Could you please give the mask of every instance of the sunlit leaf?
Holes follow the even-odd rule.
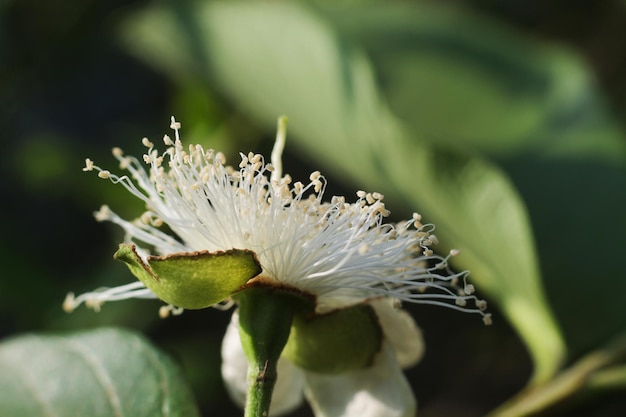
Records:
[[[199,416],[192,396],[181,376],[179,369],[164,355],[149,344],[144,338],[127,331],[108,328],[60,336],[26,335],[7,341],[0,345],[0,415],[15,417],[79,416],[102,417],[150,417],[154,416],[171,417],[190,417]]]

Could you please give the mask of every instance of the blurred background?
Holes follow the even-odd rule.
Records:
[[[455,267],[471,270],[473,282],[489,301],[495,324],[485,328],[478,317],[431,306],[407,306],[424,331],[428,351],[422,363],[407,372],[420,403],[420,416],[484,416],[533,381],[541,384],[588,354],[601,351],[626,329],[625,270],[626,136],[626,1],[450,1],[240,2],[192,2],[61,0],[4,0],[0,2],[0,115],[3,149],[0,155],[0,207],[4,224],[0,242],[0,340],[28,332],[66,331],[104,326],[122,326],[142,332],[180,363],[205,415],[239,415],[227,398],[219,376],[219,347],[230,314],[208,309],[160,321],[157,301],[129,301],[105,305],[99,314],[82,308],[68,316],[60,308],[66,293],[122,284],[133,279],[125,267],[111,258],[124,234],[111,224],[96,223],[91,213],[106,203],[126,219],[139,215],[142,207],[120,188],[81,171],[86,156],[112,171],[118,168],[109,151],[115,145],[136,156],[143,152],[141,137],[157,141],[168,132],[171,114],[182,122],[182,140],[221,150],[236,165],[239,151],[270,154],[277,116],[285,114],[290,120],[284,170],[303,182],[311,171],[320,169],[329,182],[328,196],[341,193],[351,199],[359,188],[383,193],[394,220],[406,219],[415,210],[437,225],[443,253],[454,246],[463,250]],[[616,375],[613,382],[585,387],[574,399],[544,412],[552,416],[614,416],[625,407],[626,370],[622,357],[608,368]],[[312,416],[306,406],[293,415]]]

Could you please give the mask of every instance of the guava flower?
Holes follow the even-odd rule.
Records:
[[[134,221],[123,220],[105,205],[94,215],[98,221],[110,221],[124,228],[127,236],[117,255],[140,280],[122,287],[100,289],[76,297],[69,293],[63,307],[70,312],[82,303],[97,310],[104,302],[132,298],[161,298],[166,304],[159,310],[162,316],[181,313],[184,308],[227,307],[234,299],[238,305],[223,343],[223,373],[229,391],[235,400],[244,400],[248,388],[247,367],[239,322],[247,289],[255,287],[276,288],[297,295],[307,307],[295,307],[287,343],[279,363],[279,378],[273,395],[272,412],[275,416],[299,405],[304,391],[317,416],[413,416],[416,402],[400,369],[417,362],[423,349],[420,333],[410,316],[398,307],[402,301],[436,304],[481,314],[487,324],[491,315],[484,313],[486,303],[475,296],[473,285],[466,283],[467,272],[451,273],[447,262],[456,250],[441,258],[430,247],[438,242],[431,224],[422,224],[420,215],[395,225],[383,222],[389,213],[378,193],[357,192],[354,203],[336,195],[324,202],[325,178],[317,171],[311,174],[307,183],[293,182],[291,176],[282,174],[281,155],[285,140],[285,121],[281,121],[270,164],[260,154],[242,154],[238,169],[226,165],[224,155],[198,145],[183,147],[179,137],[180,124],[171,118],[176,138],[164,137],[165,150],[161,155],[147,138],[142,139],[147,151],[141,161],[115,148],[112,153],[129,175],[118,176],[86,159],[85,171],[96,171],[100,177],[119,184],[145,203],[146,211]],[[354,319],[365,323],[363,333],[373,341],[362,359],[348,365],[353,355],[332,353],[343,346],[324,346],[325,329],[348,328]],[[354,349],[362,340],[346,341],[346,349]]]

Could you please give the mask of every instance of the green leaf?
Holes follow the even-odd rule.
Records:
[[[563,409],[563,405],[570,405],[574,409],[578,409],[582,400],[590,398],[589,394],[600,394],[609,390],[623,389],[626,385],[626,369],[623,364],[626,357],[626,335],[620,333],[606,345],[586,355],[560,373],[553,379],[534,387],[528,387],[517,394],[488,415],[488,417],[518,417],[536,415],[552,415],[549,413],[557,408]]]
[[[411,131],[427,140],[498,156],[524,199],[532,218],[549,300],[556,314],[573,358],[602,344],[626,326],[626,304],[619,299],[626,289],[620,252],[626,245],[626,222],[622,215],[626,195],[614,191],[625,189],[626,143],[623,129],[611,114],[590,70],[572,51],[525,36],[510,27],[470,13],[413,3],[396,4],[392,6],[373,3],[370,7],[356,9],[334,5],[324,7],[345,35],[358,39],[372,57],[391,107]],[[581,227],[585,242],[602,242],[598,254],[603,260],[587,261],[580,258],[581,246]],[[594,226],[585,226],[581,219]]]
[[[199,309],[208,307],[224,300],[238,290],[249,280],[261,272],[261,267],[254,253],[250,251],[233,249],[228,251],[212,252],[204,251],[172,254],[165,256],[148,256],[145,263],[136,251],[135,245],[129,244],[121,244],[119,249],[115,254],[115,258],[124,262],[135,276],[145,284],[157,297],[170,304],[187,309]]]
[[[326,168],[385,194],[393,211],[420,209],[428,220],[437,224],[439,237],[447,248],[456,247],[462,250],[456,266],[472,270],[472,278],[492,300],[496,301],[524,339],[535,361],[535,379],[540,380],[550,377],[560,365],[565,350],[560,333],[543,295],[532,238],[525,209],[513,187],[499,170],[482,159],[429,147],[419,136],[408,134],[389,110],[379,95],[370,64],[364,55],[346,45],[320,17],[293,3],[227,3],[215,2],[196,7],[192,10],[178,9],[168,17],[164,9],[150,10],[134,18],[126,33],[126,38],[135,51],[158,65],[176,58],[168,55],[167,38],[181,39],[176,53],[185,55],[181,62],[197,61],[190,69],[177,66],[176,77],[185,78],[192,71],[210,64],[210,73],[233,101],[269,127],[274,125],[277,115],[286,114],[290,120],[290,136],[307,156],[325,164]]]
[[[199,416],[194,400],[177,367],[163,354],[150,345],[144,338],[125,330],[105,328],[63,336],[41,335],[25,335],[0,344],[0,415],[16,417],[86,416],[95,417],[190,417]]]
[[[355,39],[365,48],[371,58],[391,109],[411,131],[417,133],[430,142],[476,149],[493,154],[510,154],[525,151],[549,152],[558,151],[578,152],[581,156],[600,155],[611,158],[625,147],[616,131],[597,112],[603,110],[592,73],[574,51],[533,38],[501,22],[471,12],[416,2],[387,4],[373,2],[366,7],[355,8],[333,3],[323,4],[323,10],[345,36]],[[592,141],[582,140],[550,134],[567,124],[579,126],[571,133],[580,132],[580,125],[592,123],[604,131]]]

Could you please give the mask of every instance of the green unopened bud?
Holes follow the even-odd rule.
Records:
[[[138,254],[134,244],[122,244],[113,257],[126,263],[131,272],[148,288],[158,297],[167,303],[187,309],[198,309],[205,308],[225,300],[247,283],[250,279],[261,273],[261,267],[253,251],[235,249],[211,253],[206,251],[173,254],[165,256],[148,256],[145,262]]]
[[[359,305],[334,311],[327,314],[296,314],[293,320],[290,338],[284,350],[283,355],[304,369],[320,373],[339,373],[363,368],[371,364],[375,355],[381,350],[383,335],[374,310],[367,304]]]

